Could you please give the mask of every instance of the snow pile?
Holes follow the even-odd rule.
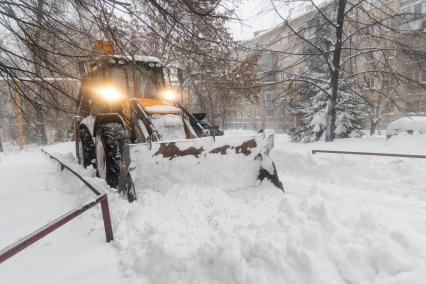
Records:
[[[185,140],[186,136],[184,125],[182,119],[179,115],[167,114],[162,115],[151,115],[151,122],[153,123],[154,127],[158,132],[162,141]]]
[[[130,204],[112,190],[109,196],[115,239],[111,245],[104,245],[106,251],[112,247],[113,255],[100,254],[99,261],[106,263],[105,258],[112,257],[118,261],[118,268],[110,270],[121,283],[334,283],[423,283],[426,278],[426,191],[425,160],[334,155],[328,154],[311,156],[311,148],[368,151],[426,153],[426,138],[421,135],[400,135],[388,140],[382,138],[342,139],[332,143],[290,144],[286,135],[276,135],[275,148],[271,153],[285,187],[285,194],[267,182],[256,188],[226,191],[219,187],[195,185],[189,178],[185,183],[172,185],[166,190],[148,188],[141,191],[136,202]],[[99,210],[90,210],[86,216],[90,216],[97,235],[101,227]],[[0,270],[0,279],[7,279],[9,283],[17,283],[10,267],[20,263],[12,263],[7,270]],[[72,144],[55,148],[55,152],[67,154],[72,151]],[[77,283],[91,283],[100,281],[80,275]],[[93,178],[93,168],[83,173],[105,187],[105,182]],[[81,202],[87,197],[80,190],[74,197]],[[34,256],[26,265],[35,266],[39,259]],[[94,271],[94,262],[85,262],[88,271]],[[61,270],[69,273],[75,268],[71,264]],[[76,163],[71,157],[67,156],[70,162]],[[195,179],[193,171],[187,173]],[[88,253],[92,248],[84,246]],[[45,253],[55,253],[45,249]],[[80,247],[75,244],[74,251]]]
[[[409,116],[407,117],[403,117],[395,121],[394,121],[387,126],[386,135],[388,137],[401,133],[406,132],[411,132],[411,134],[415,131],[421,134],[425,134],[426,132],[426,117],[421,117]]]
[[[261,165],[261,159],[256,157],[262,151],[263,135],[239,136],[227,135],[229,136],[219,136],[214,140],[212,136],[198,139],[177,141],[173,143],[134,144],[130,146],[131,168],[131,175],[135,185],[137,195],[140,190],[155,190],[164,191],[187,186],[214,187],[226,191],[230,191],[247,188],[260,183],[257,179]],[[249,144],[251,140],[255,146],[247,146],[247,154],[241,153],[245,150],[243,144]]]
[[[386,161],[360,161],[335,157],[313,158],[304,154],[275,152],[275,160],[287,190],[286,195],[266,184],[256,189],[251,188],[230,193],[226,193],[218,188],[185,186],[172,188],[165,192],[145,191],[136,204],[130,207],[118,208],[112,214],[127,221],[116,224],[118,235],[116,243],[125,283],[170,283],[178,280],[182,283],[422,283],[426,276],[426,246],[423,241],[426,233],[424,209],[426,177],[421,174],[426,164],[394,159]],[[408,176],[401,180],[400,171]]]
[[[117,209],[112,215],[122,215],[126,222],[116,223],[119,236],[116,242],[122,265],[124,282],[169,283],[178,280],[183,283],[422,283],[426,276],[426,246],[423,242],[426,233],[424,209],[426,179],[423,174],[426,163],[421,160],[377,159],[355,159],[337,156],[311,157],[306,149],[301,153],[287,151],[296,145],[283,142],[286,136],[281,136],[275,144],[280,147],[272,154],[287,191],[286,195],[266,184],[256,189],[251,188],[229,193],[217,188],[185,186],[172,188],[166,192],[146,191],[135,206]],[[385,140],[345,139],[340,142],[343,147],[345,142],[355,148],[355,141],[363,142],[365,148],[373,146],[382,147]],[[419,145],[414,150],[421,151],[426,150],[426,145]],[[403,143],[395,141],[387,147],[397,147]]]

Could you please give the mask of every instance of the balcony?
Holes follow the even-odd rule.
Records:
[[[278,54],[273,52],[266,52],[262,54],[259,60],[259,66],[262,72],[266,72],[266,73],[270,72],[277,71]]]

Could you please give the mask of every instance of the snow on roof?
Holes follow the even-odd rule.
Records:
[[[179,113],[180,111],[180,109],[176,107],[167,105],[154,105],[152,106],[145,106],[144,109],[146,112],[151,113],[159,113],[157,114],[166,113]]]
[[[397,134],[401,132],[412,131],[416,131],[420,133],[426,133],[426,117],[424,116],[407,116],[396,120],[392,122],[387,126],[386,135],[389,136]]]
[[[140,55],[136,55],[135,58],[136,61],[147,62],[161,63],[161,60],[156,57],[152,56],[146,56]]]
[[[140,55],[134,55],[135,61],[140,62],[157,63],[161,64],[162,63],[160,59],[156,57],[152,56]],[[109,56],[118,59],[132,60],[132,56],[129,54],[114,54]]]

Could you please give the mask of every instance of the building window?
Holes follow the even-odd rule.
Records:
[[[371,77],[367,78],[366,79],[366,84],[368,88],[375,89],[376,87],[376,82],[375,78]]]
[[[417,102],[419,101],[407,101],[406,104],[406,109],[411,112],[417,112],[419,103]]]
[[[244,112],[242,110],[240,113],[240,118],[244,118]]]
[[[426,83],[426,70],[420,70],[415,73],[415,80],[421,83]]]
[[[390,50],[386,53],[388,53],[388,58],[390,59],[391,58],[395,58],[397,53],[397,50]]]
[[[368,63],[372,63],[374,62],[374,58],[373,54],[369,54],[365,56],[365,61]]]
[[[273,109],[268,109],[267,112],[268,117],[272,117],[274,112]]]
[[[264,92],[264,101],[270,101],[272,96],[272,92],[268,91],[269,92]]]
[[[408,1],[402,4],[400,9],[403,13],[408,14],[413,14],[420,15],[424,13],[426,9],[426,8],[422,7],[424,5],[422,0],[419,0],[415,1]]]
[[[422,14],[422,3],[420,2],[421,3],[416,3],[413,8],[415,14],[418,15]]]
[[[303,37],[306,39],[310,39],[314,37],[315,35],[315,29],[311,27],[306,28],[303,32]]]
[[[251,111],[249,110],[248,109],[246,114],[248,115],[245,117],[251,117]]]
[[[280,80],[282,81],[286,79],[286,73],[282,72],[280,74]]]
[[[388,102],[384,105],[384,109],[383,107],[384,111],[383,112],[387,114],[392,113],[394,110],[394,104],[392,102]]]
[[[384,74],[383,77],[383,87],[387,87],[392,85],[393,82],[391,81],[393,81],[391,76],[389,75],[391,74]]]
[[[374,8],[374,6],[372,2],[374,1],[371,0],[367,0],[362,3],[362,8],[363,6],[364,10],[368,11],[369,10],[372,8]]]
[[[353,7],[352,3],[351,5],[348,5],[347,16],[349,16],[350,17],[355,15],[356,13],[356,9],[358,8],[354,7]]]
[[[255,112],[255,116],[256,118],[260,118],[261,116],[261,110],[260,109],[256,109]]]

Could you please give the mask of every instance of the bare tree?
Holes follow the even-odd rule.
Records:
[[[127,54],[140,51],[146,54],[159,56],[167,64],[176,65],[184,70],[186,75],[199,84],[193,73],[193,68],[199,68],[208,79],[211,74],[202,70],[203,57],[210,61],[228,60],[221,51],[230,49],[233,43],[232,39],[226,29],[225,24],[233,12],[229,5],[222,5],[224,1],[156,0],[142,0],[129,2],[110,0],[31,0],[27,1],[0,1],[0,27],[4,33],[10,35],[11,39],[8,44],[1,47],[0,76],[14,89],[18,88],[25,106],[32,105],[33,111],[23,109],[26,119],[33,125],[37,126],[41,144],[47,142],[45,130],[42,126],[58,112],[71,114],[75,111],[70,105],[77,100],[74,92],[61,85],[61,80],[50,80],[51,78],[70,79],[70,84],[77,78],[78,62],[96,55],[92,49],[96,39],[108,39],[113,42],[116,52]],[[74,88],[79,88],[76,81]]]
[[[290,32],[294,41],[303,46],[310,46],[309,52],[301,49],[286,53],[290,56],[300,57],[300,61],[290,66],[284,66],[281,71],[287,75],[286,79],[279,83],[294,82],[302,82],[307,83],[320,90],[326,95],[325,141],[331,141],[335,138],[336,124],[336,109],[341,91],[349,88],[351,94],[358,97],[362,101],[372,101],[372,95],[384,97],[398,108],[403,109],[389,94],[395,94],[395,91],[389,93],[387,84],[385,89],[372,88],[365,84],[366,78],[386,76],[395,82],[404,83],[415,83],[413,79],[408,76],[404,67],[407,63],[397,64],[391,56],[395,54],[409,56],[424,56],[426,51],[424,41],[420,40],[418,33],[419,28],[409,27],[414,13],[410,11],[400,11],[398,5],[371,0],[348,1],[344,0],[334,0],[318,5],[313,1],[299,1],[271,1],[273,7],[283,20],[283,34]],[[294,5],[298,3],[309,4],[308,10],[303,17],[307,19],[305,24],[295,21],[288,15],[281,15],[282,6]],[[312,72],[306,68],[307,61],[318,60],[326,69],[326,77],[313,76]],[[319,27],[329,31],[328,38],[329,44],[319,45],[315,44],[315,32]],[[365,59],[372,56],[374,64],[368,64]],[[418,86],[425,87],[417,81]]]
[[[173,66],[181,68],[184,81],[184,89],[192,95],[197,101],[193,108],[201,112],[207,112],[213,121],[225,115],[224,107],[225,103],[241,99],[251,99],[256,93],[254,86],[256,82],[254,77],[255,71],[255,64],[249,61],[237,61],[233,57],[235,45],[225,25],[232,11],[223,8],[220,12],[215,12],[214,8],[221,1],[214,1],[210,3],[201,1],[195,5],[195,2],[185,2],[183,8],[180,1],[168,1],[168,5],[161,5],[167,8],[160,14],[153,12],[161,1],[143,5],[139,2],[134,1],[133,18],[128,27],[123,29],[130,31],[136,27],[144,32],[138,35],[127,38],[127,42],[122,43],[123,49],[129,49],[128,44],[135,44],[146,53],[159,57],[166,66]],[[147,15],[151,25],[145,25],[141,15]],[[127,31],[128,35],[133,34]]]

